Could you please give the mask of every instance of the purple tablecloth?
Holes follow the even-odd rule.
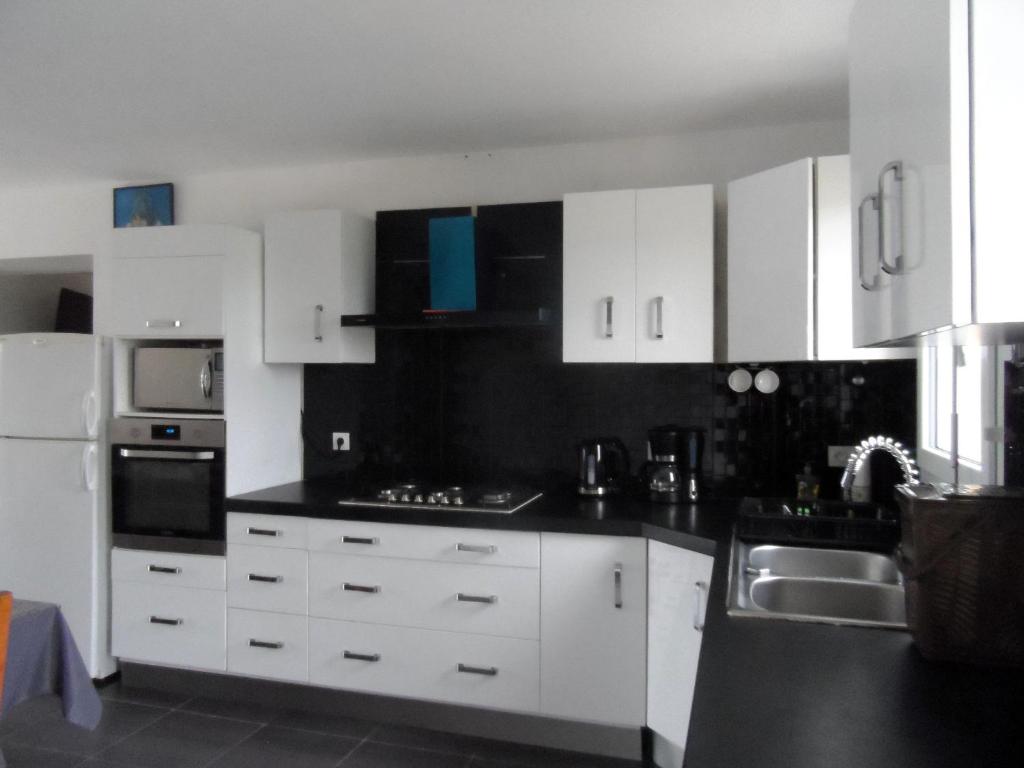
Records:
[[[102,714],[102,705],[68,627],[58,607],[52,604],[16,599],[13,604],[2,703],[0,707],[0,719],[22,700],[45,694],[56,693],[61,696],[64,716],[70,722],[90,730],[96,727]],[[0,768],[6,765],[0,749]]]

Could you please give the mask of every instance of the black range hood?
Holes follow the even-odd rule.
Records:
[[[537,328],[558,325],[562,289],[562,202],[550,202],[479,206],[475,213],[475,309],[436,309],[431,307],[429,228],[431,219],[473,216],[469,207],[382,211],[376,215],[376,313],[341,316],[341,326],[389,329]]]

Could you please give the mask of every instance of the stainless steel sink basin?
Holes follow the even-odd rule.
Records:
[[[728,611],[729,615],[905,629],[906,623],[903,583],[896,563],[892,557],[871,552],[770,545],[751,545],[734,538],[728,595]]]

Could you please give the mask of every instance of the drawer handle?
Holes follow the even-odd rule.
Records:
[[[181,574],[181,567],[173,567],[161,566],[153,564],[148,565],[148,570],[150,573],[173,574]]]
[[[249,639],[248,643],[249,647],[276,650],[282,649],[284,646],[284,642],[275,642],[263,641],[255,639]]]
[[[457,600],[461,602],[467,602],[493,604],[498,601],[498,597],[495,595],[474,595],[459,592],[456,596]]]
[[[498,673],[498,668],[494,667],[483,667],[468,665],[461,663],[457,665],[458,672],[463,673],[475,674],[489,676],[496,676]]]
[[[269,576],[251,573],[248,573],[248,579],[250,582],[279,583],[283,582],[283,576]]]
[[[707,583],[703,581],[695,581],[694,604],[693,627],[697,632],[702,632],[704,628],[704,621],[703,617],[704,613],[702,609],[702,598],[708,587]]]
[[[183,624],[183,619],[179,618],[167,618],[156,616],[150,616],[149,621],[152,624],[171,626],[179,626]]]
[[[250,535],[277,537],[282,536],[283,531],[279,530],[265,529],[250,527],[246,527],[246,533]]]
[[[498,548],[494,545],[477,545],[461,543],[457,543],[456,547],[457,551],[464,552],[468,552],[488,554],[495,554]]]
[[[341,588],[345,591],[350,591],[375,594],[381,592],[381,587],[377,585],[370,586],[366,585],[361,585],[345,582]]]
[[[146,328],[180,328],[182,324],[180,320],[172,319],[157,319],[153,320],[148,320],[144,323]]]
[[[621,563],[616,563],[613,570],[614,578],[614,607],[620,610],[623,606],[623,602],[622,579],[623,567]]]
[[[343,652],[343,659],[356,660],[370,662],[379,662],[381,658],[380,653],[374,653],[370,654],[353,652],[347,650]]]
[[[365,537],[343,536],[342,539],[342,543],[368,545],[378,545],[381,540],[377,537]]]

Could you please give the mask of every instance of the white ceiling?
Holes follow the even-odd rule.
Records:
[[[846,23],[854,0],[88,0],[0,0],[0,182],[97,178],[168,179],[191,172],[251,166],[296,164],[326,160],[516,147],[846,117]]]

